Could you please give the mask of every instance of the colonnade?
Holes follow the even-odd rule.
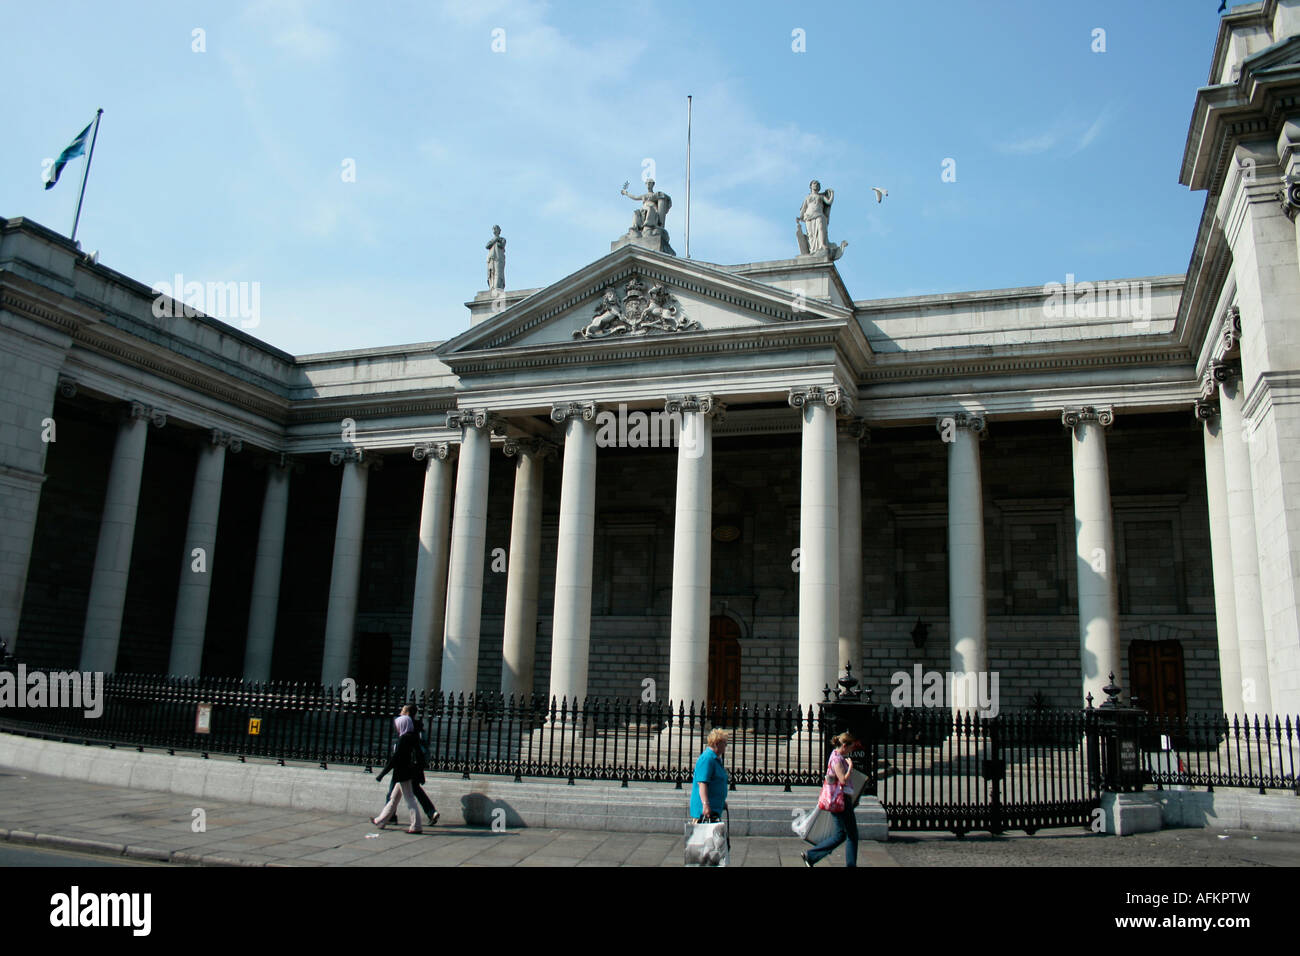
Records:
[[[532,692],[537,622],[544,458],[560,452],[563,462],[554,593],[549,694],[569,701],[586,697],[590,646],[597,475],[596,402],[555,403],[549,418],[564,431],[561,449],[542,438],[506,437],[503,451],[516,461],[500,689],[515,696]],[[848,660],[860,666],[862,605],[861,447],[868,430],[838,386],[791,387],[787,401],[801,417],[798,651],[797,697],[802,706],[817,703]],[[425,463],[407,684],[450,692],[476,690],[486,546],[488,479],[493,430],[503,433],[505,420],[483,408],[449,412],[448,423],[461,439],[418,445],[412,455]],[[706,700],[708,683],[714,422],[726,409],[714,394],[669,396],[663,410],[679,419],[668,696],[672,702]],[[1109,407],[1063,409],[1073,448],[1082,692],[1101,700],[1109,672],[1122,673],[1105,432],[1114,417]],[[988,433],[983,415],[956,410],[937,416],[936,426],[948,449],[948,532],[951,670],[975,674],[988,670],[980,440]],[[148,420],[161,425],[161,416],[137,403],[118,430],[98,547],[82,653],[83,669],[112,671],[116,658]],[[365,523],[366,475],[382,460],[353,446],[330,454],[342,470],[320,680],[335,685],[350,674]],[[212,562],[225,453],[238,450],[238,441],[216,431],[201,452],[194,482],[170,664],[171,673],[197,675],[201,669],[209,576],[193,572],[191,556],[201,551]],[[245,653],[244,679],[270,679],[291,469],[283,457],[268,468]],[[1221,455],[1232,442],[1211,440],[1207,430],[1207,461],[1224,460],[1225,513],[1215,525],[1216,550],[1236,554],[1252,547],[1232,508],[1242,495],[1239,455]],[[1232,577],[1239,608],[1258,605],[1258,574],[1244,568]],[[1240,641],[1242,673],[1267,686],[1266,662],[1248,641]],[[1223,428],[1236,426],[1226,381]],[[1219,626],[1225,643],[1244,633],[1239,614],[1237,631]]]

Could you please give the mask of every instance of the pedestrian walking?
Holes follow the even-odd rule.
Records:
[[[723,760],[729,739],[729,732],[716,728],[709,732],[706,746],[696,763],[692,781],[690,811],[691,818],[703,822],[718,821],[725,809],[729,779]]]
[[[428,748],[421,719],[416,715],[414,704],[405,704],[400,713],[412,718],[417,738],[419,749],[418,759],[422,770],[429,765]],[[414,795],[426,816],[428,825],[435,826],[440,818],[440,813],[423,787],[423,773],[421,773],[421,782],[413,782]],[[390,800],[397,781],[391,777],[386,799]]]
[[[826,776],[818,806],[824,811],[831,812],[835,822],[835,832],[810,850],[800,853],[805,865],[811,867],[831,853],[834,849],[847,840],[846,857],[846,867],[856,867],[859,839],[854,807],[854,795],[852,791],[852,761],[848,755],[858,744],[857,738],[848,731],[832,739],[838,745],[829,756]]]
[[[372,824],[382,829],[388,821],[396,816],[399,801],[405,799],[409,813],[409,826],[406,833],[418,834],[422,832],[419,817],[419,808],[414,795],[414,784],[423,782],[424,778],[419,752],[419,744],[412,718],[404,714],[395,718],[395,727],[399,736],[397,744],[377,779],[382,781],[383,777],[391,771],[397,784],[379,817],[370,819]]]
[[[729,780],[723,759],[729,738],[729,732],[716,728],[709,732],[706,746],[696,763],[691,786],[690,819],[685,826],[685,863],[689,866],[729,866],[729,839],[726,823],[721,820],[726,808]]]

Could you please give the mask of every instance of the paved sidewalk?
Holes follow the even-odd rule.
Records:
[[[415,836],[392,824],[380,832],[361,817],[208,800],[73,781],[0,767],[0,840],[185,864],[219,865],[366,866],[682,866],[683,839],[669,835],[530,828],[492,829],[440,825]],[[732,866],[803,866],[798,853],[807,846],[793,836],[732,838]],[[859,865],[897,866],[882,845],[862,843]],[[191,832],[195,808],[205,811],[206,833]],[[375,784],[376,814],[382,806],[383,787]],[[829,863],[842,866],[842,850]]]
[[[188,865],[306,866],[682,866],[682,838],[669,835],[536,828],[492,829],[441,825],[414,836],[391,824],[382,833],[358,816],[208,800],[80,782],[0,766],[0,841]],[[863,866],[1300,866],[1300,834],[1183,829],[1121,838],[1099,836],[1075,830],[1043,831],[1034,836],[973,834],[961,841],[948,834],[894,834],[888,844],[862,842],[858,861]],[[802,866],[799,854],[807,845],[793,837],[732,837],[733,866]],[[206,832],[193,833],[194,809],[205,811]],[[842,867],[842,848],[820,866]],[[380,808],[384,789],[376,783],[376,813]]]

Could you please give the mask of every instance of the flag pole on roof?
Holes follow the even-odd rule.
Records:
[[[691,170],[691,119],[692,97],[688,95],[687,151],[686,158],[686,189],[685,252],[686,258],[690,258],[690,192]]]
[[[101,107],[97,111],[94,123],[94,131],[92,135],[90,149],[87,159],[75,214],[71,238],[74,243],[80,215],[89,170],[93,157],[93,153],[99,125],[103,111]]]

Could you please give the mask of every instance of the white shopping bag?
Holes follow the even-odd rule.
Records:
[[[699,823],[689,820],[685,825],[685,866],[699,866],[724,867],[729,864],[729,854],[726,824],[722,822],[714,823]]]
[[[834,833],[835,823],[835,818],[833,814],[815,807],[802,818],[792,823],[792,827],[802,823],[803,829],[801,835],[804,841],[815,846],[827,839]]]

